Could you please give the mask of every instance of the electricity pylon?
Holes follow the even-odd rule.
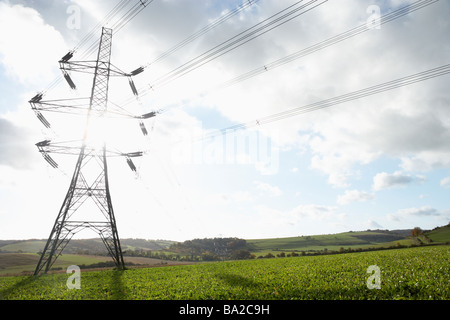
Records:
[[[59,61],[64,77],[72,89],[76,87],[70,76],[70,71],[81,72],[94,72],[92,88],[87,111],[87,122],[82,141],[80,147],[70,147],[63,144],[52,144],[48,139],[36,144],[46,161],[55,168],[59,166],[48,153],[78,154],[78,158],[69,187],[50,234],[35,270],[34,275],[48,271],[74,235],[80,231],[87,228],[97,232],[105,245],[117,268],[121,269],[125,268],[109,187],[107,157],[112,156],[125,156],[128,164],[133,171],[137,171],[131,159],[133,157],[142,156],[143,152],[123,153],[112,152],[107,150],[105,141],[101,147],[90,145],[88,137],[93,127],[99,124],[107,114],[108,98],[108,88],[110,76],[128,76],[134,95],[138,95],[131,77],[143,71],[143,68],[139,68],[130,73],[124,73],[110,63],[113,29],[103,28],[96,61],[68,61],[73,57],[73,52],[69,52]],[[42,94],[38,94],[29,101],[38,118],[47,128],[50,124],[40,112],[67,107],[56,102],[42,101]],[[153,112],[140,116],[132,116],[140,120],[141,130],[144,125],[141,120],[155,116],[157,112]],[[72,112],[77,108],[65,108]],[[96,218],[92,219],[96,212]]]

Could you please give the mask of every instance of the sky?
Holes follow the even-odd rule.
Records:
[[[182,0],[155,0],[113,36],[111,63],[128,72],[144,65],[145,71],[133,78],[141,96],[135,100],[125,77],[110,78],[109,106],[119,105],[135,115],[160,110],[159,116],[144,121],[149,133],[144,138],[136,120],[112,119],[102,135],[109,145],[125,152],[145,150],[145,156],[134,159],[138,173],[132,172],[123,158],[108,159],[111,193],[119,234],[123,238],[165,239],[180,241],[196,238],[237,237],[249,239],[337,233],[353,230],[422,228],[429,229],[448,224],[450,215],[450,75],[443,76],[262,125],[254,125],[239,131],[223,130],[237,124],[255,123],[263,117],[324,100],[450,63],[450,2],[442,0],[356,36],[226,87],[223,83],[358,26],[413,2],[398,0],[330,0],[182,76],[160,85],[159,79],[194,58],[295,3],[291,0],[260,0],[162,59],[156,59],[191,35],[248,1]],[[40,155],[34,144],[42,140],[63,141],[82,139],[85,117],[70,114],[44,113],[53,127],[47,129],[39,122],[27,101],[45,89],[44,100],[89,97],[92,74],[71,73],[77,89],[72,91],[64,80],[50,86],[61,74],[57,60],[76,47],[73,60],[95,60],[96,52],[83,56],[91,42],[79,46],[81,40],[92,31],[92,41],[100,37],[101,26],[114,27],[114,19],[104,19],[119,1],[55,0],[34,1],[18,0],[0,1],[0,239],[47,238],[68,189],[76,158],[68,155],[51,155],[60,166],[55,170]],[[96,236],[87,231],[76,236],[87,238]],[[128,1],[128,8],[137,1]]]

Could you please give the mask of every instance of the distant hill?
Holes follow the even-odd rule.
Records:
[[[437,227],[432,230],[424,232],[426,236],[432,240],[433,242],[437,242],[442,243],[450,242],[450,224],[441,227]]]
[[[341,248],[362,248],[375,247],[384,244],[394,244],[400,241],[408,241],[407,234],[411,234],[411,230],[398,230],[394,231],[380,230],[366,230],[368,231],[348,232],[335,234],[303,236],[284,238],[260,239],[255,239],[247,240],[248,249],[252,252],[256,254],[272,251],[283,251],[287,252],[294,251],[314,251],[327,249],[328,250],[338,250]]]
[[[70,241],[64,251],[65,254],[96,254],[100,255],[108,253],[101,239],[97,238],[93,239],[74,239]],[[6,252],[37,253],[43,249],[47,240],[40,239],[32,239],[28,240],[0,240],[0,252]],[[122,251],[131,250],[163,250],[171,246],[176,241],[164,240],[126,239],[121,239]]]
[[[257,255],[273,251],[283,251],[287,252],[298,251],[338,250],[342,248],[353,248],[386,247],[398,244],[409,245],[414,243],[411,239],[411,229],[404,229],[400,230],[372,230],[353,232],[354,231],[334,234],[263,239],[246,239],[245,247],[239,249],[245,249]],[[159,251],[187,252],[198,251],[201,246],[208,245],[204,250],[217,251],[217,240],[211,242],[204,238],[200,243],[197,239],[186,241],[182,243],[168,240],[152,240],[125,238],[120,241],[124,252],[141,250],[148,251]],[[65,254],[79,254],[102,255],[107,254],[106,249],[100,238],[92,239],[75,239],[70,241],[64,251]],[[15,253],[36,253],[44,249],[46,239],[31,239],[29,240],[0,240],[0,252]],[[441,243],[450,242],[450,225],[447,225],[423,232],[433,243]]]
[[[167,240],[121,239],[121,243],[126,262],[151,265],[158,265],[170,263],[184,263],[188,261],[206,261],[228,259],[243,259],[279,256],[284,257],[283,251],[288,256],[294,254],[313,254],[336,253],[365,250],[371,248],[377,249],[401,246],[422,245],[445,243],[450,243],[450,225],[423,231],[418,237],[412,237],[411,229],[399,230],[372,230],[323,235],[302,236],[281,238],[261,239],[218,238],[210,239],[196,239],[178,242]],[[46,240],[40,239],[31,239],[29,240],[0,240],[0,276],[7,274],[32,273],[39,258],[38,252],[44,248]],[[68,266],[74,264],[82,266],[98,267],[111,261],[101,240],[97,239],[71,240],[60,258],[55,263],[54,267],[63,270]],[[159,259],[167,259],[164,263]]]
[[[336,250],[350,248],[354,249],[359,248],[363,249],[395,246],[399,244],[407,246],[418,243],[411,236],[412,229],[403,229],[401,230],[371,230],[354,232],[353,231],[335,234],[303,236],[283,238],[261,239],[251,239],[247,240],[247,249],[253,253],[259,255],[274,251],[282,251],[286,252],[297,251],[309,251]],[[430,239],[432,243],[443,243],[450,242],[450,225],[449,225],[422,232],[426,237]]]

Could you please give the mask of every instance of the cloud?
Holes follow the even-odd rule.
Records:
[[[22,5],[11,5],[8,3],[0,2],[0,28],[2,31],[0,34],[0,62],[6,70],[6,74],[24,84],[33,84],[35,85],[49,82],[53,79],[57,66],[57,62],[67,47],[65,45],[60,33],[53,27],[45,23],[38,11],[32,8],[26,7]]]
[[[433,218],[445,221],[449,222],[448,221],[450,218],[450,210],[439,210],[430,206],[423,206],[421,207],[415,207],[400,209],[396,212],[388,215],[388,219],[395,221],[402,222],[406,220],[409,221],[414,218],[419,218],[428,219]]]
[[[259,181],[254,181],[254,183],[257,189],[268,195],[272,197],[277,197],[281,195],[282,193],[281,189],[279,187],[270,185],[270,184]]]
[[[218,193],[216,194],[208,195],[204,201],[208,202],[210,204],[223,206],[224,205],[228,205],[234,203],[240,203],[249,202],[253,200],[255,198],[247,191],[235,191],[237,192],[229,193]]]
[[[223,90],[208,93],[198,101],[218,111],[234,123],[253,121],[261,117],[368,87],[430,68],[445,62],[450,25],[445,23],[448,4],[441,2],[382,26],[380,30],[373,30],[317,52]],[[281,148],[287,147],[310,152],[310,167],[327,175],[329,184],[336,187],[349,187],[351,179],[356,177],[354,165],[367,165],[385,155],[402,161],[402,170],[415,171],[419,165],[430,168],[450,166],[449,153],[446,148],[450,135],[448,103],[450,97],[444,84],[430,80],[417,87],[407,87],[339,105],[335,107],[269,124],[279,136],[273,138]],[[197,93],[200,88],[206,88],[230,79],[361,24],[367,17],[367,4],[360,1],[349,1],[345,7],[338,0],[329,2],[252,41],[168,85],[167,99],[173,99],[181,93]],[[205,14],[203,1],[193,6],[183,2],[155,3],[127,27],[141,35],[144,15],[147,19],[145,42],[138,39],[134,43],[147,47],[142,51],[151,58],[188,35],[187,30],[195,30],[218,15],[210,6]],[[265,2],[226,22],[161,63],[152,66],[152,77],[164,73],[258,22],[261,18],[281,10],[286,6],[284,2]],[[407,3],[396,1],[395,6],[388,2],[382,12],[389,8],[402,6]],[[161,99],[157,104],[163,106],[167,100]],[[158,97],[165,91],[165,87],[158,90]],[[378,50],[387,46],[390,50]],[[167,16],[175,17],[168,21]],[[268,127],[261,126],[261,131]]]
[[[318,220],[321,220],[329,218],[337,211],[337,207],[312,204],[311,204],[309,205],[300,205],[291,210],[290,213],[293,216],[297,218],[306,218]]]
[[[401,209],[397,211],[397,214],[404,216],[438,216],[442,214],[436,209],[428,206],[423,206],[425,207],[415,208],[416,207],[411,208]]]
[[[367,223],[368,230],[369,229],[381,229],[383,228],[380,224],[373,220],[369,220]]]
[[[450,188],[450,177],[445,177],[447,178],[443,178],[440,182],[440,186],[444,187],[445,188]]]
[[[385,155],[402,161],[402,168],[406,171],[416,171],[421,166],[428,169],[450,166],[450,153],[447,146],[450,139],[450,113],[447,107],[450,96],[446,91],[444,84],[431,80],[422,83],[418,86],[410,86],[339,105],[323,110],[279,122],[280,131],[289,133],[284,142],[293,146],[293,136],[298,139],[299,148],[306,145],[311,153],[311,167],[328,175],[328,183],[337,187],[348,187],[351,179],[355,177],[355,165],[367,165]],[[263,95],[260,89],[264,83],[263,77],[245,82],[245,89],[233,88],[232,93],[216,106],[227,116],[238,121],[246,121],[256,117],[297,106],[305,105],[405,76],[446,62],[445,53],[449,47],[448,34],[450,25],[438,21],[445,20],[442,10],[448,10],[448,4],[441,3],[386,25],[379,30],[375,30],[345,41],[340,45],[331,47],[299,60],[280,70],[270,70],[265,77],[271,77],[271,83]],[[345,10],[336,2],[331,1],[325,6],[334,16],[332,20],[325,12],[325,7],[317,9],[313,16],[317,22],[310,26],[324,25],[341,21],[340,30],[345,26],[358,25],[368,6],[355,2],[349,2],[350,11]],[[306,15],[298,21],[285,27],[289,30],[295,26],[305,42],[313,43],[336,33],[337,28],[328,30],[311,30],[306,23],[310,17]],[[288,52],[294,49],[280,39],[271,41]],[[425,25],[435,25],[437,31],[430,34]],[[246,99],[251,95],[255,97],[254,86],[259,88],[255,99]],[[299,141],[305,132],[309,134],[309,138]],[[403,41],[412,37],[418,41]],[[389,47],[389,50],[379,50],[380,47]],[[437,58],[431,64],[430,56]],[[297,48],[301,48],[303,42],[299,42]],[[419,42],[428,44],[418,46]],[[437,17],[431,19],[431,13]],[[359,9],[362,14],[355,14]]]
[[[31,144],[30,135],[27,129],[17,126],[12,122],[4,118],[0,118],[0,165],[4,165],[19,169],[30,168],[32,164],[31,159],[35,159],[37,153],[32,149],[33,145]]]
[[[397,171],[392,174],[389,174],[385,172],[378,173],[373,179],[373,189],[377,191],[384,189],[387,189],[393,187],[400,186],[404,186],[415,183],[422,183],[427,179],[423,176],[418,175],[414,177]]]
[[[283,210],[272,208],[266,205],[257,205],[254,208],[258,215],[258,217],[255,221],[259,228],[267,229],[267,232],[274,237],[278,237],[282,234],[286,234],[287,236],[293,232],[296,234],[302,233],[307,234],[314,234],[318,229],[322,230],[332,228],[341,223],[346,217],[346,215],[337,213],[337,207],[314,204],[308,204],[306,205],[299,205],[291,209]]]
[[[364,191],[352,190],[346,190],[344,194],[343,195],[339,195],[337,199],[338,204],[343,205],[345,205],[354,202],[363,202],[374,199],[375,195]]]
[[[446,151],[422,151],[410,156],[405,156],[400,158],[401,162],[400,167],[404,170],[414,172],[412,171],[425,172],[430,171],[434,169],[445,169],[450,167],[450,152]]]

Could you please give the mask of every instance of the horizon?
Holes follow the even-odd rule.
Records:
[[[424,229],[419,226],[412,227],[413,228],[391,229],[378,229],[356,230],[352,230],[335,233],[319,234],[312,234],[292,236],[288,236],[268,238],[242,238],[230,236],[231,237],[214,237],[217,238],[236,238],[246,240],[265,240],[274,239],[291,238],[309,236],[314,236],[329,235],[347,233],[369,232],[376,231],[386,231],[390,232],[401,231],[407,231],[412,230],[417,227],[418,227],[424,232],[431,231],[435,229],[445,227],[449,225],[448,223],[447,225],[437,226],[433,228],[429,229]],[[157,241],[162,241],[181,242],[198,239],[215,239],[213,238],[195,238],[187,239],[179,241],[168,239],[151,239],[139,238],[121,237],[120,240],[127,240],[129,239],[134,240]],[[43,241],[47,241],[47,238],[31,238],[27,239],[0,239],[0,241],[28,241],[32,240]],[[77,238],[71,240],[101,240],[101,238]]]

